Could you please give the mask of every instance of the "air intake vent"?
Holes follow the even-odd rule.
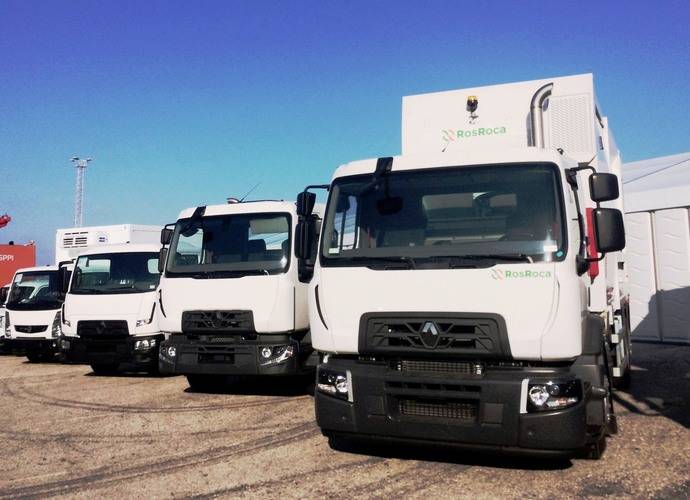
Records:
[[[594,140],[593,121],[594,113],[591,104],[591,97],[587,94],[560,97],[551,97],[548,109],[545,113],[545,123],[550,132],[546,134],[548,142],[547,146],[552,149],[561,148],[568,154],[583,153],[594,153]]]
[[[468,362],[415,360],[401,360],[394,363],[393,368],[398,371],[405,373],[417,373],[434,375],[438,374],[449,375],[481,375],[483,372],[483,364],[478,362]]]
[[[81,232],[65,233],[63,236],[62,244],[64,248],[68,248],[83,247],[87,246],[88,240],[88,232],[85,231]]]
[[[33,333],[38,333],[46,331],[48,327],[47,325],[15,325],[15,330],[20,333],[32,334]]]
[[[476,420],[478,403],[465,401],[442,401],[418,399],[399,399],[399,411],[401,415],[433,418],[462,420],[471,422]]]

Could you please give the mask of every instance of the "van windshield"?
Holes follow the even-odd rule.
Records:
[[[377,179],[371,174],[340,178],[334,181],[329,199],[321,245],[321,260],[323,265],[369,265],[376,261],[389,263],[397,259],[404,263],[423,263],[436,266],[458,265],[460,261],[509,262],[528,262],[562,260],[566,251],[563,211],[559,172],[554,164],[511,164],[486,166],[460,167],[391,172]]]
[[[60,308],[64,300],[64,295],[60,289],[59,284],[59,275],[58,271],[52,270],[50,271],[34,271],[18,273],[12,282],[6,306],[7,309],[14,310],[48,310]]]
[[[279,274],[284,272],[289,268],[291,242],[290,215],[285,213],[251,213],[199,217],[197,220],[183,218],[176,223],[167,261],[166,276],[185,276],[199,278],[239,277],[249,275]]]
[[[108,253],[80,256],[77,260],[69,293],[76,294],[118,294],[152,292],[157,288],[159,282],[158,263],[159,254],[155,252],[134,252],[130,253]]]

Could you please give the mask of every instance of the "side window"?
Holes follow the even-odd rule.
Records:
[[[357,197],[350,195],[340,197],[336,213],[334,219],[334,227],[328,253],[333,254],[337,254],[344,250],[349,250],[357,248],[357,239],[356,235],[357,231]]]
[[[175,256],[175,261],[176,265],[190,265],[199,264],[201,260],[203,245],[203,237],[204,233],[202,229],[197,229],[194,234],[187,236],[180,233]]]

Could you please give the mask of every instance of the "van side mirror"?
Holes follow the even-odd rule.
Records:
[[[173,229],[171,229],[166,227],[161,230],[161,232],[160,241],[161,245],[169,245],[172,240],[173,233]]]
[[[316,196],[313,192],[304,191],[298,194],[296,202],[296,212],[299,217],[306,217],[312,214],[316,199]]]
[[[0,305],[4,304],[6,302],[8,295],[8,290],[10,290],[6,287],[2,287],[1,289],[0,287]]]
[[[159,274],[163,274],[164,271],[167,258],[167,254],[168,252],[166,247],[162,247],[159,252],[158,265],[158,270]]]
[[[596,208],[593,215],[595,236],[596,240],[597,250],[603,254],[619,251],[624,249],[626,244],[623,217],[622,212],[616,209],[602,208]]]
[[[590,198],[597,203],[614,200],[619,197],[619,188],[618,179],[616,175],[608,173],[593,173],[589,178]]]

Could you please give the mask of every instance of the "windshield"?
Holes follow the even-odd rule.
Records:
[[[321,242],[322,265],[368,265],[366,260],[424,262],[436,262],[441,265],[460,260],[523,262],[562,260],[566,254],[559,171],[551,164],[501,165],[391,172],[376,180],[372,174],[340,178],[334,181],[329,199],[324,232]]]
[[[256,274],[276,274],[285,272],[289,266],[290,256],[290,215],[279,213],[252,213],[201,217],[197,220],[189,219],[181,219],[176,224],[167,262],[166,275],[188,276],[200,278],[235,277]]]
[[[6,305],[7,309],[20,310],[47,310],[60,308],[65,296],[61,291],[58,283],[59,273],[54,271],[38,271],[18,273],[15,277],[10,289],[8,300]]]
[[[108,253],[84,256],[79,257],[75,266],[74,277],[71,284],[70,293],[75,294],[111,294],[151,292],[157,288],[160,277],[158,270],[158,260],[159,254],[155,252],[137,252],[135,253]]]

